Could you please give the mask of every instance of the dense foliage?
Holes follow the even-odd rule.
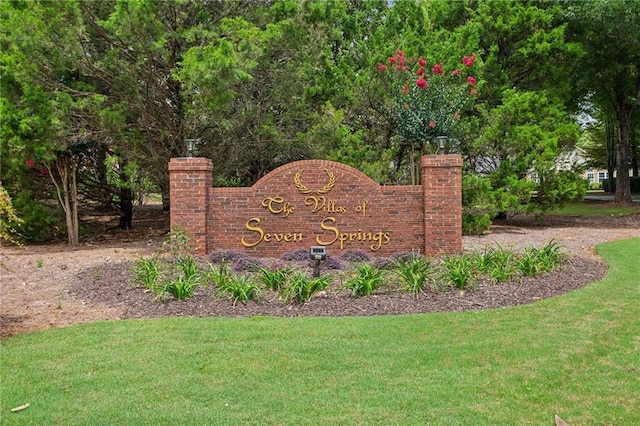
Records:
[[[637,161],[638,96],[638,2],[595,0],[579,2],[493,0],[452,2],[444,0],[357,0],[199,1],[190,0],[28,1],[1,1],[0,68],[0,129],[2,185],[11,197],[25,240],[49,239],[66,229],[70,244],[76,244],[82,231],[78,219],[78,207],[88,203],[120,213],[120,228],[132,227],[134,207],[146,192],[159,192],[168,204],[168,160],[185,154],[185,139],[197,139],[196,154],[215,159],[215,185],[249,185],[276,167],[297,159],[322,158],[348,163],[382,183],[417,183],[416,157],[433,150],[432,137],[449,135],[447,151],[461,153],[477,194],[465,196],[465,218],[471,221],[469,228],[480,230],[496,212],[511,213],[521,210],[542,211],[582,194],[583,186],[574,170],[557,170],[558,158],[574,148],[581,132],[577,118],[580,108],[588,108],[596,119],[607,116],[616,135],[606,152],[616,151],[621,202],[627,199],[626,170]],[[398,66],[401,59],[407,68],[395,69],[395,82],[385,81],[381,66]]]

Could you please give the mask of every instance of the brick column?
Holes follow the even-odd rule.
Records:
[[[206,254],[209,248],[207,219],[209,207],[209,193],[212,182],[213,165],[210,159],[204,158],[172,158],[169,163],[170,195],[170,223],[172,228],[176,226],[185,230],[195,254]]]
[[[462,157],[454,154],[446,155],[427,155],[422,157],[422,178],[424,195],[425,241],[424,254],[430,256],[445,253],[458,253],[462,251]]]

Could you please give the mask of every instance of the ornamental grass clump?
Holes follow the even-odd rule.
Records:
[[[163,296],[165,292],[171,295],[179,301],[192,297],[196,288],[198,285],[197,276],[188,277],[184,275],[178,275],[177,277],[165,285],[163,289],[163,294],[160,295]]]
[[[349,289],[354,297],[371,295],[377,288],[383,284],[383,271],[370,264],[363,263],[356,266],[356,270],[354,275],[346,281],[344,285],[346,289]]]
[[[253,276],[233,274],[229,274],[217,287],[217,295],[219,296],[226,297],[233,302],[234,306],[238,301],[243,302],[258,299],[261,293],[261,287],[254,281]]]
[[[567,259],[567,256],[561,252],[561,246],[554,241],[550,241],[548,244],[540,248],[530,247],[526,248],[523,253],[519,255],[515,261],[516,267],[523,276],[535,276],[544,273],[553,271],[560,264]]]
[[[291,302],[302,303],[309,301],[313,295],[325,289],[332,282],[332,277],[328,275],[314,278],[308,278],[304,272],[296,271],[290,278],[286,286],[281,289],[280,294],[283,301],[285,303]]]
[[[288,267],[284,268],[271,269],[263,267],[264,268],[260,268],[258,277],[263,284],[270,290],[274,291],[278,291],[285,286],[288,278],[294,271],[293,269]]]
[[[132,280],[135,284],[141,285],[145,289],[149,290],[157,296],[161,295],[163,291],[163,287],[161,284],[161,279],[164,275],[162,264],[155,256],[151,258],[141,258],[137,260],[132,268],[134,276]]]
[[[477,280],[477,269],[474,261],[472,257],[464,255],[460,255],[456,256],[450,256],[445,258],[441,265],[441,278],[448,284],[458,289],[463,290],[474,286]]]
[[[396,262],[395,267],[395,271],[401,281],[401,285],[404,291],[412,292],[417,297],[419,293],[424,291],[425,286],[433,271],[431,264],[431,260],[424,257],[413,257]]]

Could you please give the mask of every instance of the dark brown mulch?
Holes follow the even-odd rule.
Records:
[[[152,294],[137,286],[130,284],[132,263],[107,263],[87,269],[78,274],[76,282],[70,290],[71,294],[85,301],[104,304],[108,306],[123,308],[122,318],[147,318],[173,316],[195,317],[308,316],[361,316],[410,314],[434,312],[475,310],[506,307],[530,303],[569,292],[582,287],[603,277],[607,270],[606,265],[598,260],[583,258],[574,258],[557,271],[532,278],[492,285],[480,284],[474,289],[462,292],[452,289],[445,291],[422,294],[416,299],[414,295],[395,291],[382,291],[371,296],[353,298],[344,290],[336,289],[323,292],[304,304],[283,304],[273,292],[264,294],[260,301],[234,304],[228,300],[215,297],[215,289],[198,287],[193,298],[182,301],[170,300],[164,303],[158,301]]]

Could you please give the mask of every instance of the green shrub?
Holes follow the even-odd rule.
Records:
[[[630,189],[632,193],[640,193],[640,176],[635,177],[630,177]],[[616,178],[612,179],[613,180],[608,179],[602,180],[604,188],[611,192],[615,192],[616,188]]]
[[[480,235],[487,231],[490,227],[492,223],[492,218],[489,214],[479,215],[474,214],[470,213],[463,213],[462,218],[462,235]]]
[[[356,268],[356,274],[350,278],[345,283],[345,288],[352,291],[352,296],[356,296],[371,295],[383,282],[383,277],[382,270],[366,263],[361,263]]]
[[[492,188],[491,182],[488,178],[472,173],[467,173],[463,176],[462,187],[462,200],[463,216],[462,220],[463,226],[463,235],[479,235],[489,229],[492,219],[498,212],[496,200],[496,194]]]

